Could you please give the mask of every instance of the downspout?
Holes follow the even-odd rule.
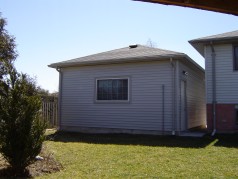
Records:
[[[213,96],[212,94],[213,111],[213,131],[211,135],[214,136],[216,132],[216,102],[217,104],[216,99],[216,63],[215,65],[216,55],[215,50],[213,44],[211,40],[210,44],[212,52],[211,54],[212,60],[212,92]]]
[[[61,108],[62,94],[62,73],[61,68],[57,67],[56,69],[59,73],[59,87],[58,102],[58,128],[60,131],[61,127]]]
[[[175,65],[173,61],[173,58],[170,58],[170,61],[172,69],[172,135],[175,135],[175,101],[176,103],[175,98],[176,98],[175,93]]]

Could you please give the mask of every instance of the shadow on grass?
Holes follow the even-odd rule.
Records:
[[[215,136],[218,140],[214,145],[218,147],[223,147],[234,148],[238,148],[238,133],[234,134],[218,134]]]
[[[146,135],[142,135],[120,134],[87,134],[83,133],[63,132],[56,132],[56,133],[49,135],[48,134],[47,140],[63,142],[67,143],[68,142],[79,142],[97,144],[106,144],[127,145],[134,145],[153,146],[172,147],[193,148],[203,148],[207,146],[212,143],[217,142],[217,138],[215,137],[211,137],[208,135],[204,137],[200,138],[189,137],[169,136],[162,136]],[[231,145],[229,146],[235,145],[231,143]]]
[[[0,171],[0,178],[32,178],[32,176],[30,174],[28,170],[24,170],[26,171],[22,173],[17,173],[13,171],[11,167],[4,167],[6,168],[1,168]]]

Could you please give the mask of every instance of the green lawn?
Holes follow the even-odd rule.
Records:
[[[63,165],[64,169],[59,172],[42,176],[42,178],[130,178],[159,178],[163,177],[176,178],[238,178],[238,135],[217,136],[213,138],[209,136],[201,138],[192,138],[160,136],[132,135],[106,135],[63,133],[57,133],[51,135],[49,140],[45,142],[48,147],[54,154],[57,160]]]

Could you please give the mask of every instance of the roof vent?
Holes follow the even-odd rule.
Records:
[[[137,48],[139,46],[136,44],[134,45],[129,45],[129,48]]]

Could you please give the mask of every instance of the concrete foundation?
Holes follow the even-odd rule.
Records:
[[[107,134],[111,133],[118,134],[141,134],[158,135],[172,135],[172,131],[164,131],[146,130],[128,129],[123,129],[107,128],[103,128],[89,127],[71,126],[61,126],[59,130],[62,131],[74,132],[91,133]],[[178,132],[175,132],[175,135],[178,135]]]

